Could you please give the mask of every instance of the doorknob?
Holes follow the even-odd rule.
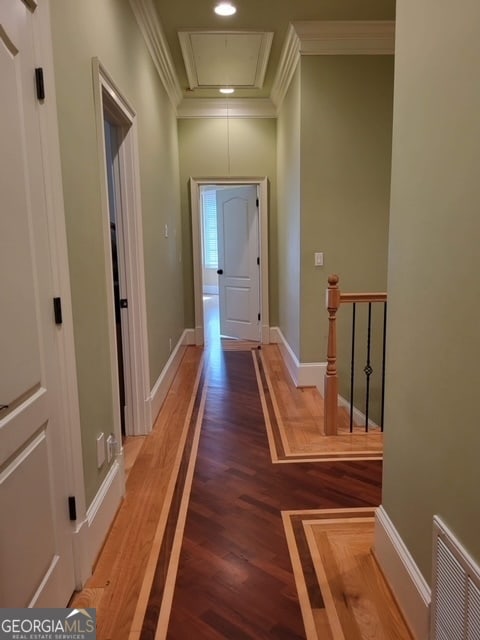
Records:
[[[218,275],[222,275],[223,273],[223,269],[218,269],[217,272]]]

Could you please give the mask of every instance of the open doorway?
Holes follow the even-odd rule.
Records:
[[[119,139],[122,134],[121,129],[112,121],[107,112],[104,112],[104,121],[105,153],[108,192],[109,215],[113,284],[116,344],[117,356],[119,401],[121,428],[122,437],[126,436],[126,429],[127,419],[131,424],[131,398],[127,401],[125,379],[125,359],[127,355],[128,344],[124,344],[128,339],[128,316],[121,311],[128,307],[128,300],[126,296],[126,271],[121,193],[121,177],[118,160],[119,150]],[[130,385],[128,389],[130,397]]]
[[[268,246],[267,179],[231,179],[199,180],[191,178],[191,189],[194,275],[195,305],[195,328],[196,344],[200,345],[212,338],[218,340],[220,335],[232,338],[269,343],[268,300]]]
[[[260,342],[260,264],[258,198],[256,185],[221,185],[206,185],[201,187],[200,196],[202,243],[202,273],[205,327],[205,339],[207,343],[219,337]]]
[[[143,235],[139,184],[137,123],[135,113],[98,60],[94,58],[93,65],[98,148],[101,171],[105,171],[102,186],[102,196],[105,263],[109,325],[109,341],[112,376],[112,392],[114,415],[114,436],[118,443],[123,435],[144,435],[151,430],[150,394],[146,314],[145,285],[143,251]]]

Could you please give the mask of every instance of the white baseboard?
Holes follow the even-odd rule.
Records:
[[[195,339],[195,329],[186,329],[184,332],[182,337],[185,345],[194,345],[196,344]]]
[[[365,425],[365,419],[366,417],[364,413],[354,406],[353,409],[353,420],[355,424],[360,425]],[[338,405],[346,410],[349,415],[350,411],[350,402],[342,396],[338,394]],[[369,428],[379,428],[381,427],[369,418],[368,423]]]
[[[125,489],[125,484],[123,466],[123,452],[115,460],[87,512],[86,517],[82,522],[78,523],[73,538],[73,543],[76,579],[76,588],[81,589],[91,574],[95,562],[101,549],[124,495]]]
[[[384,508],[381,506],[376,510],[375,527],[374,554],[413,635],[416,640],[429,640],[429,618],[431,598],[431,590]]]
[[[295,386],[300,387],[315,386],[323,396],[324,390],[324,380],[327,364],[326,362],[308,363],[300,363],[287,341],[279,327],[272,327],[270,330],[270,341],[278,344],[283,358]]]
[[[184,331],[155,384],[151,392],[150,397],[152,427],[155,422],[180,363],[186,346],[195,344],[195,332],[192,328]]]

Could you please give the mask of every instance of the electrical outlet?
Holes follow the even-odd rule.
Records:
[[[113,434],[111,434],[107,439],[107,463],[110,463],[116,452],[116,447],[117,443],[115,438]]]

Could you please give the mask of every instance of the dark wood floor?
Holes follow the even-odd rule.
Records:
[[[210,366],[206,378],[207,392],[205,409],[167,636],[172,640],[184,640],[188,638],[240,640],[270,638],[294,640],[305,636],[281,515],[282,510],[369,506],[379,505],[381,497],[381,463],[376,461],[322,463],[272,464],[266,434],[251,351],[222,351],[218,349],[210,354]],[[154,580],[141,638],[154,638],[160,602],[155,601],[155,594],[163,593],[164,571],[160,571]],[[321,595],[312,588],[309,592],[310,599],[321,599]]]

